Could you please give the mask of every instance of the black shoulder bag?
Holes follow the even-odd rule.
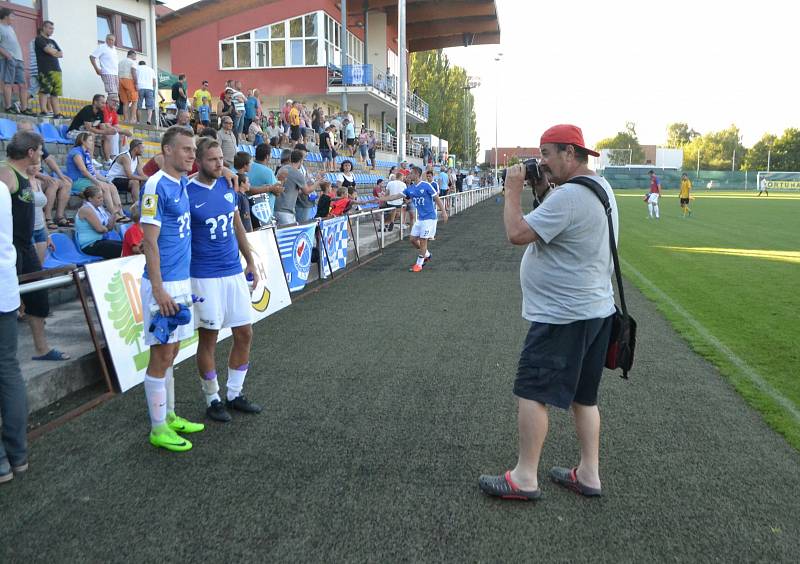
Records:
[[[606,356],[605,367],[611,369],[622,369],[622,378],[627,379],[634,361],[634,353],[636,342],[636,321],[629,315],[625,301],[623,284],[616,245],[612,216],[612,212],[608,196],[605,190],[599,183],[585,176],[570,178],[569,183],[579,184],[588,188],[598,197],[604,207],[607,216],[610,247],[622,311],[615,305],[611,335]]]

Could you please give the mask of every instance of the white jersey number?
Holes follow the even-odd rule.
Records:
[[[209,225],[210,233],[210,240],[217,240],[217,228],[219,227],[223,237],[227,237],[230,231],[231,236],[233,233],[233,224],[234,212],[231,212],[226,215],[224,214],[220,215],[215,218],[213,217],[206,219],[205,223]]]
[[[179,225],[179,236],[181,239],[185,237],[185,234],[190,231],[191,217],[188,211],[177,218]]]

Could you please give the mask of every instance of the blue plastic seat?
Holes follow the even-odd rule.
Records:
[[[17,130],[17,124],[15,121],[4,118],[0,118],[0,140],[6,141],[11,139]]]
[[[123,223],[118,226],[119,230],[120,237],[123,238],[128,229],[134,224],[132,223]]]
[[[360,209],[365,210],[374,209],[379,207],[379,205],[373,202],[368,203],[359,203]],[[372,197],[368,195],[360,195],[358,198],[359,202],[367,201],[372,199]]]
[[[39,123],[39,131],[46,143],[68,144],[72,144],[72,141],[63,137],[58,129],[52,124],[48,122]]]
[[[122,241],[122,236],[119,232],[115,230],[112,230],[107,233],[106,239],[111,240]],[[124,225],[128,225],[126,224],[121,224]]]
[[[280,148],[273,147],[271,150],[271,155],[270,153],[271,158],[278,160],[280,159],[281,155],[282,152]]]
[[[58,127],[58,129],[60,134],[62,138],[68,139],[67,134],[70,125],[64,124]],[[71,143],[75,143],[73,142],[71,141]]]
[[[97,257],[85,254],[79,250],[72,238],[63,233],[56,232],[51,234],[51,240],[56,249],[51,253],[53,258],[57,261],[63,264],[72,264],[81,265],[102,260],[101,257]]]

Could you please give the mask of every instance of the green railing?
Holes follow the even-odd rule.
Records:
[[[697,170],[684,171],[653,169],[661,182],[663,189],[679,189],[681,174],[686,172],[695,189],[707,188],[709,183],[713,181],[713,189],[726,190],[754,190],[756,186],[756,171],[712,171],[700,170],[698,175]],[[606,167],[601,173],[609,182],[614,189],[640,189],[649,187],[649,177],[647,168]]]

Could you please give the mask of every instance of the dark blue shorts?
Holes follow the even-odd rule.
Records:
[[[513,393],[519,397],[566,409],[573,403],[590,406],[597,404],[598,390],[604,366],[610,335],[612,317],[578,321],[563,325],[532,322],[520,358]]]

